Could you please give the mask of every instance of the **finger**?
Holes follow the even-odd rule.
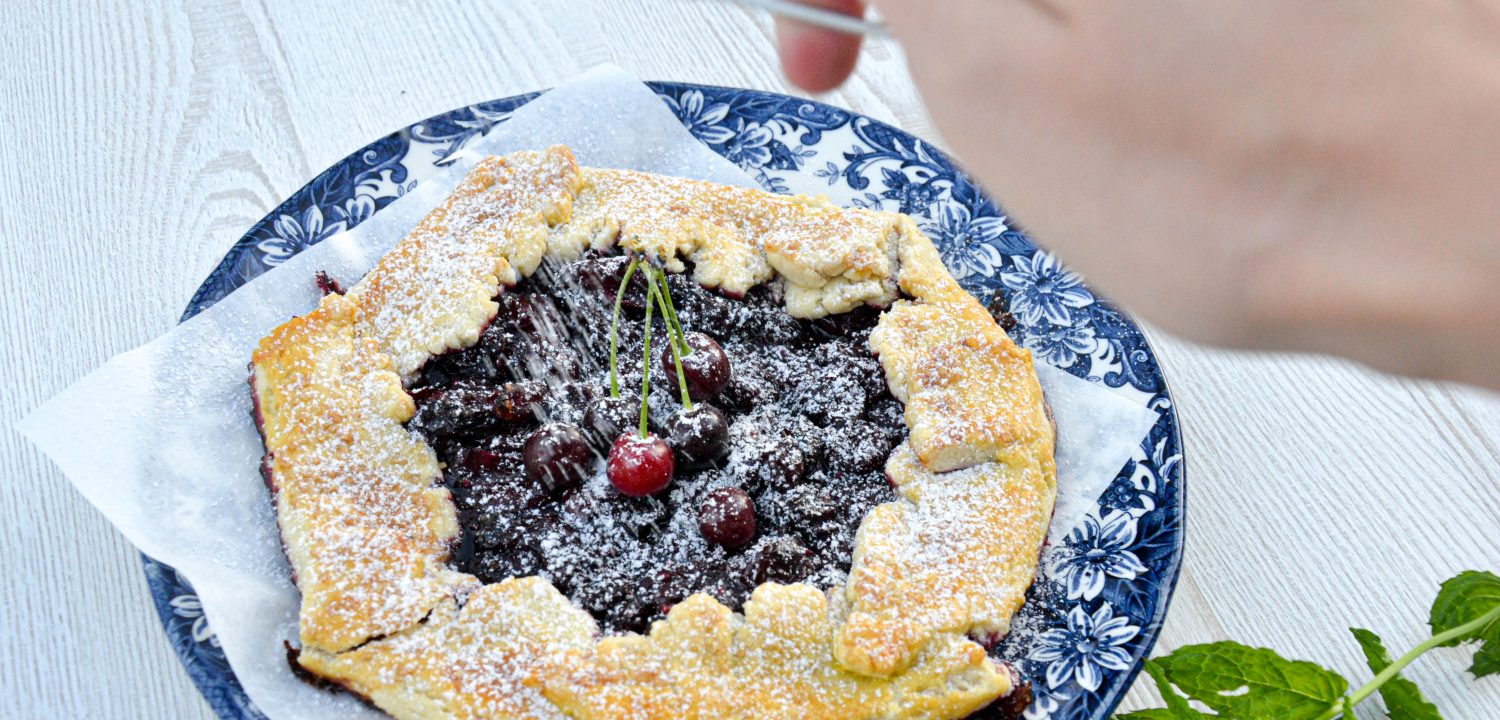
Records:
[[[779,52],[784,72],[793,83],[811,92],[821,92],[834,89],[844,82],[854,70],[862,40],[861,36],[831,31],[789,18],[777,17],[776,24]],[[864,0],[800,0],[803,4],[861,18],[864,12]]]

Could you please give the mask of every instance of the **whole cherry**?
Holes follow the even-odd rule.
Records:
[[[709,541],[730,549],[746,545],[754,538],[756,531],[756,519],[753,501],[742,489],[729,487],[716,489],[708,493],[700,509],[699,520],[700,533]]]
[[[708,335],[697,332],[684,332],[682,338],[688,346],[688,351],[681,355],[682,372],[687,384],[689,395],[695,400],[706,400],[719,394],[731,380],[731,364],[722,347]],[[664,344],[660,359],[662,368],[670,377],[676,375],[676,366],[673,354],[673,342]]]
[[[593,452],[583,432],[573,425],[562,423],[548,423],[530,434],[524,443],[522,455],[527,476],[551,492],[580,485],[593,462]]]
[[[669,428],[671,444],[682,464],[687,467],[701,467],[725,456],[730,449],[729,428],[727,420],[721,411],[710,405],[699,403],[674,415]]]
[[[671,449],[668,444],[652,433],[625,432],[617,439],[610,450],[606,470],[611,484],[623,494],[634,497],[645,497],[661,491],[671,482],[675,469],[675,463]]]
[[[611,299],[619,298],[621,305],[634,311],[638,311],[645,307],[647,284],[643,274],[637,273],[631,269],[635,259],[629,256],[608,256],[583,260],[581,264],[580,276],[584,286],[598,291]],[[622,282],[626,281],[627,274],[629,278],[626,293],[620,293]]]
[[[613,439],[636,425],[638,414],[637,408],[633,402],[623,397],[605,395],[593,400],[587,405],[582,420],[582,427],[584,431],[601,451],[609,447]]]

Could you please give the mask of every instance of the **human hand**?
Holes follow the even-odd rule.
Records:
[[[1345,3],[1205,3],[1179,0],[1121,3],[1080,0],[887,0],[878,6],[908,55],[914,77],[954,153],[1041,242],[1144,318],[1196,340],[1246,347],[1332,352],[1393,371],[1500,387],[1500,168],[1500,9],[1493,2]],[[850,74],[859,39],[780,20],[782,62],[791,80],[811,90],[828,90]],[[860,0],[806,0],[844,13],[859,14]]]

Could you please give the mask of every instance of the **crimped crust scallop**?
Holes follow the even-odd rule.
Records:
[[[948,274],[931,243],[906,215],[839,208],[822,198],[794,197],[628,171],[579,168],[566,147],[481,160],[444,203],[344,295],[330,295],[310,314],[288,321],[262,340],[252,359],[252,380],[282,536],[302,596],[299,664],[401,718],[956,718],[1011,692],[1015,676],[968,637],[1003,635],[1032,580],[1054,501],[1053,435],[1030,358]],[[859,528],[848,584],[825,593],[807,584],[762,584],[738,614],[703,593],[679,603],[647,633],[600,637],[595,620],[540,577],[515,578],[487,586],[447,566],[448,552],[459,527],[433,451],[404,426],[414,407],[403,386],[434,355],[472,344],[497,311],[495,295],[534,271],[543,257],[616,246],[643,253],[680,273],[691,260],[698,283],[736,297],[759,283],[780,281],[790,315],[811,319],[865,305],[888,307],[870,338],[912,434],[886,464],[900,499],[872,510]]]

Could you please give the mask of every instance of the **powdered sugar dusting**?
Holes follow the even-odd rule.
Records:
[[[545,253],[548,225],[566,218],[581,179],[571,153],[564,147],[541,152],[518,153],[500,158],[488,158],[475,166],[443,205],[435,209],[349,293],[361,308],[357,330],[362,337],[373,338],[405,379],[431,355],[473,344],[479,330],[497,310],[491,301],[501,284],[513,284],[534,269]]]
[[[891,457],[886,472],[897,485],[904,502],[883,505],[870,515],[860,531],[859,548],[846,592],[850,612],[840,631],[836,652],[844,664],[883,674],[904,669],[933,635],[945,632],[971,633],[988,640],[1004,635],[1036,572],[1037,559],[1052,510],[1055,488],[1050,460],[1033,450],[1011,452],[1004,462],[992,462],[952,472],[934,473],[923,466],[909,445],[902,444]]]
[[[352,338],[353,305],[344,297],[331,296],[313,313],[283,326],[265,340],[256,354],[254,381],[268,454],[266,479],[274,487],[283,540],[304,599],[301,628],[303,643],[334,649],[350,647],[373,635],[392,633],[421,618],[438,601],[469,580],[442,568],[448,542],[456,530],[445,493],[429,488],[438,468],[430,450],[403,430],[400,423],[410,412],[410,403],[380,357]]]
[[[565,715],[542,694],[541,682],[555,674],[570,652],[578,652],[593,644],[594,623],[542,580],[531,577],[488,586],[470,596],[462,609],[450,602],[439,606],[427,621],[397,636],[337,655],[305,650],[300,662],[323,676],[349,683],[391,711],[408,716],[537,718],[551,720]]]
[[[588,171],[576,190],[557,151],[478,166],[447,205],[437,210],[346,297],[326,302],[351,306],[350,332],[335,322],[334,356],[342,341],[411,382],[415,404],[390,380],[349,382],[324,374],[286,384],[316,394],[323,385],[358,387],[374,403],[307,402],[331,420],[311,430],[377,463],[392,453],[349,444],[341,430],[350,405],[362,410],[354,429],[377,428],[394,448],[414,443],[389,431],[405,418],[435,448],[457,506],[431,487],[431,469],[383,476],[286,456],[282,432],[266,434],[291,558],[317,578],[301,581],[315,588],[331,573],[344,594],[311,610],[363,628],[393,600],[345,580],[417,577],[428,585],[392,587],[396,609],[433,608],[425,625],[351,651],[423,656],[412,638],[461,632],[469,624],[443,611],[445,596],[476,601],[503,590],[472,592],[470,576],[433,566],[443,552],[411,546],[412,537],[450,538],[464,526],[454,563],[503,589],[530,574],[549,581],[610,630],[638,630],[668,611],[649,639],[631,635],[604,641],[558,685],[514,674],[485,674],[504,703],[532,697],[535,682],[582,708],[566,688],[606,681],[595,695],[643,717],[662,716],[662,688],[614,678],[612,648],[644,651],[663,672],[694,667],[690,646],[715,642],[712,629],[668,641],[675,618],[745,627],[782,618],[795,599],[747,605],[744,618],[729,613],[754,588],[776,596],[775,582],[808,581],[798,593],[848,584],[838,604],[814,609],[828,629],[789,645],[782,635],[738,667],[755,671],[690,702],[709,702],[809,683],[825,691],[842,687],[872,709],[912,703],[898,688],[920,676],[919,651],[945,647],[948,687],[936,701],[969,708],[1009,688],[1009,678],[960,634],[995,630],[1009,619],[1036,565],[1006,554],[1036,547],[1047,518],[1010,494],[1035,492],[1051,512],[1051,463],[1033,473],[994,463],[939,479],[919,463],[901,484],[907,500],[872,506],[891,497],[879,470],[899,408],[865,345],[874,313],[838,315],[817,326],[790,316],[821,317],[894,298],[898,227],[895,215],[841,211],[822,200],[790,199],[620,171]],[[584,246],[606,250],[616,242],[685,272],[692,263],[697,284],[673,280],[685,324],[716,335],[737,365],[721,400],[733,414],[730,454],[722,464],[680,475],[670,491],[654,498],[626,498],[597,472],[561,494],[518,473],[515,455],[538,420],[572,417],[605,392],[600,367],[608,280],[619,284],[620,260],[593,254],[538,276],[565,282],[493,295],[535,269],[549,244],[563,257]],[[940,346],[916,355],[905,373],[909,419],[925,398],[940,397],[917,418],[972,411],[985,367]],[[698,526],[706,492],[737,487],[753,496],[759,536],[743,551],[707,543]],[[988,426],[973,423],[912,436],[922,463],[924,445],[956,447],[984,459],[1020,436],[975,434]],[[333,621],[334,642],[304,631],[308,667],[344,661],[338,651],[375,633],[347,633]],[[508,650],[515,672],[551,675],[557,646],[521,644]],[[353,509],[329,501],[351,493],[323,491],[287,465],[349,483],[369,503]],[[657,373],[650,414],[658,434],[677,408],[671,381]],[[634,316],[620,328],[620,355],[640,357],[648,329]],[[345,668],[361,692],[397,676],[370,662]],[[420,521],[346,534],[349,520],[392,513]],[[741,303],[697,288],[707,280],[744,299]],[[1001,333],[989,340],[1001,354],[1015,350]],[[782,275],[776,283],[752,261],[758,257]],[[412,502],[385,498],[390,488],[405,488]],[[464,347],[423,369],[427,357]],[[852,531],[863,517],[856,550]],[[398,570],[419,557],[417,570]]]
[[[283,541],[303,596],[301,639],[305,645],[334,652],[408,626],[473,580],[443,567],[457,526],[447,492],[433,487],[438,467],[430,449],[400,427],[414,409],[395,376],[444,347],[472,341],[478,327],[492,315],[497,269],[508,268],[507,253],[525,262],[524,239],[537,233],[529,227],[565,210],[577,181],[577,169],[565,147],[541,153],[523,153],[479,163],[449,197],[347,294],[327,296],[316,312],[283,325],[262,341],[253,361],[257,406],[267,450],[267,482],[274,488]],[[455,231],[477,240],[457,242]]]
[[[786,308],[794,317],[813,318],[844,312],[863,304],[884,306],[895,298],[895,214],[833,206],[826,198],[773,195],[759,191],[628,171],[591,169],[585,172],[586,187],[574,209],[574,219],[553,243],[562,247],[603,249],[617,244],[660,260],[673,272],[682,272],[684,260],[695,263],[694,280],[736,296],[771,278],[773,268],[787,284]]]
[[[728,299],[676,274],[667,280],[685,330],[707,332],[722,342],[734,368],[729,388],[711,401],[731,417],[729,456],[703,469],[680,468],[668,491],[652,498],[625,498],[605,479],[600,461],[580,488],[549,494],[521,471],[517,452],[522,439],[543,421],[579,423],[587,403],[606,394],[611,304],[627,259],[590,252],[579,261],[546,263],[535,276],[498,298],[502,310],[473,347],[435,360],[414,380],[418,423],[448,465],[447,484],[454,490],[467,533],[456,558],[457,566],[489,581],[535,573],[549,579],[612,631],[645,630],[648,623],[693,592],[707,592],[734,609],[764,580],[806,581],[825,589],[843,584],[858,522],[871,507],[892,497],[880,467],[887,452],[904,437],[899,405],[885,390],[878,366],[864,345],[874,313],[813,323],[788,317],[773,286],[758,287],[742,300]],[[455,392],[476,382],[488,387],[531,384],[543,389],[537,418],[498,424],[485,418],[465,428],[425,417]],[[747,547],[728,550],[706,541],[700,531],[702,505],[711,491],[732,487],[747,490],[755,501],[759,533]],[[620,331],[621,385],[629,402],[638,402],[643,333],[644,285],[628,289]],[[661,367],[654,371],[650,424],[663,438],[680,407],[676,377]],[[666,326],[657,319],[654,348],[666,343]]]

